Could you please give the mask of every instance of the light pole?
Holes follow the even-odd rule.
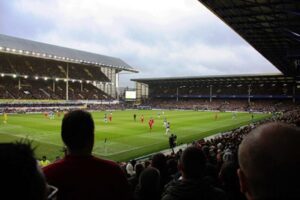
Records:
[[[179,97],[179,88],[185,88],[187,86],[180,86],[178,87],[177,88],[177,89],[176,95],[177,93],[176,97],[177,96],[176,100],[178,103]]]
[[[178,90],[178,86],[177,89],[177,94],[176,92],[177,96],[177,97],[176,101],[178,102],[178,95],[179,97]]]
[[[251,84],[249,84],[248,87],[248,104],[250,104],[251,100],[250,101],[251,91]]]

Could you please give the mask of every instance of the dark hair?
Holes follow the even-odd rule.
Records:
[[[184,171],[185,178],[190,179],[194,179],[201,178],[203,175],[205,168],[206,160],[204,155],[201,149],[194,147],[188,147],[188,148],[184,150],[180,159],[180,164],[181,162],[183,173]]]
[[[82,110],[77,110],[69,112],[65,115],[62,122],[61,133],[62,139],[66,146],[71,150],[80,150],[86,147],[94,138],[94,122],[90,113],[87,112]]]
[[[40,170],[39,170],[37,162],[34,156],[33,150],[30,142],[25,143],[21,142],[15,143],[0,143],[0,178],[1,196],[6,197],[8,199],[36,200],[45,199],[46,195],[46,183],[44,178]]]
[[[147,167],[149,168],[144,169],[140,175],[139,179],[139,183],[136,188],[136,197],[137,199],[148,200],[153,200],[160,199],[159,189],[160,183],[160,175],[159,171],[155,168],[151,167]]]
[[[151,166],[159,170],[161,172],[159,173],[164,173],[166,169],[166,156],[162,153],[158,153],[154,155],[153,154]]]

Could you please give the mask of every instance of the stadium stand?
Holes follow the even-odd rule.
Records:
[[[291,109],[298,106],[299,94],[299,89],[297,85],[297,80],[293,77],[278,74],[264,75],[242,75],[220,76],[185,77],[141,79],[131,79],[137,83],[137,88],[139,84],[147,85],[149,93],[144,97],[139,95],[141,106],[151,106],[152,108],[169,109],[183,109],[206,110],[218,110],[223,111],[227,110],[236,111],[256,111],[265,112],[282,111],[288,107]]]
[[[118,97],[116,89],[117,87],[116,75],[122,71],[137,72],[137,71],[120,59],[86,52],[27,40],[4,35],[0,35],[0,92],[1,90],[0,99],[40,99],[63,100],[112,100]]]

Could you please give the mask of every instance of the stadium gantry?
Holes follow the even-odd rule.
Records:
[[[193,98],[209,98],[210,102],[214,98],[244,98],[249,100],[252,98],[277,99],[299,99],[300,92],[298,87],[300,72],[300,1],[294,0],[285,1],[277,0],[268,0],[256,1],[252,0],[246,1],[226,0],[222,1],[198,0],[202,3],[242,37],[277,68],[282,72],[282,74],[272,75],[261,74],[255,75],[210,76],[196,77],[135,79],[131,79],[136,82],[137,98],[141,99],[150,97],[163,98]]]
[[[0,98],[5,99],[52,99],[75,100],[109,100],[117,98],[118,76],[120,71],[127,71],[136,73],[137,71],[122,60],[121,59],[78,50],[42,43],[0,34]]]

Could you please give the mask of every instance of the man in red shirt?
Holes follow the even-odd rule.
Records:
[[[117,200],[121,199],[123,200],[131,199],[131,196],[129,186],[124,174],[116,163],[98,158],[92,155],[92,151],[94,143],[94,122],[90,113],[81,110],[78,110],[67,113],[63,119],[61,133],[63,141],[67,148],[67,155],[62,159],[44,168],[43,169],[47,182],[57,187],[58,189],[58,200],[84,200],[104,199]]]
[[[148,123],[149,125],[150,131],[152,131],[152,129],[154,122],[153,118],[151,118]]]

